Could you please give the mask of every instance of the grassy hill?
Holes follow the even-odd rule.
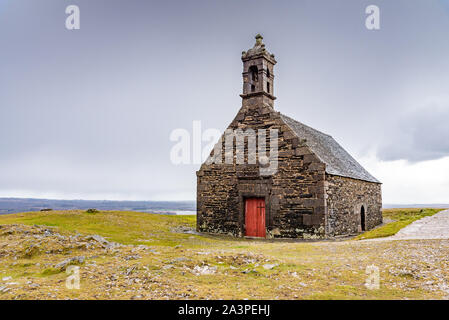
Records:
[[[444,240],[414,241],[388,241],[376,242],[354,241],[299,242],[289,240],[256,240],[238,239],[225,236],[199,235],[194,233],[195,216],[172,216],[133,212],[106,211],[90,213],[75,210],[25,213],[0,216],[0,299],[193,299],[358,299],[448,298],[448,256],[449,242]],[[365,287],[366,267],[376,265],[380,272],[380,289],[372,290]],[[66,289],[67,267],[72,264],[78,265],[81,279],[80,289]]]

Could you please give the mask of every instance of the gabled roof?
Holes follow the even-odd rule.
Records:
[[[326,165],[326,173],[333,175],[341,176],[376,183],[381,183],[368,172],[347,152],[330,136],[301,123],[287,116],[280,114],[282,119],[292,130],[296,134],[298,138],[304,140],[305,145],[310,148],[313,153]]]

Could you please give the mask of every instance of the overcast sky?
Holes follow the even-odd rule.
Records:
[[[178,127],[192,131],[192,121],[200,119],[203,128],[225,129],[241,106],[241,52],[253,46],[255,33],[263,34],[267,49],[276,55],[275,80],[276,109],[281,112],[331,135],[383,183],[384,203],[449,203],[449,0],[341,1],[186,0],[180,1],[92,0],[0,0],[0,197],[40,197],[65,199],[194,200],[196,192],[196,171],[200,165],[173,165],[170,160],[170,133]],[[81,30],[67,30],[65,7],[78,4],[81,14]],[[380,30],[367,30],[365,8],[372,3],[380,8]]]

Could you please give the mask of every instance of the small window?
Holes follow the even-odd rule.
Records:
[[[255,92],[255,85],[251,85],[251,92]]]
[[[271,76],[269,69],[267,67],[267,78],[270,78]]]
[[[270,84],[271,83],[267,82],[267,92],[270,93]]]

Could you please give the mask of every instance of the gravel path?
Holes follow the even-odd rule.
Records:
[[[383,240],[401,240],[424,239],[449,239],[449,210],[445,210],[438,213],[432,216],[425,217],[412,223],[406,227],[402,229],[396,234],[390,237],[373,239],[372,240],[382,241]]]

